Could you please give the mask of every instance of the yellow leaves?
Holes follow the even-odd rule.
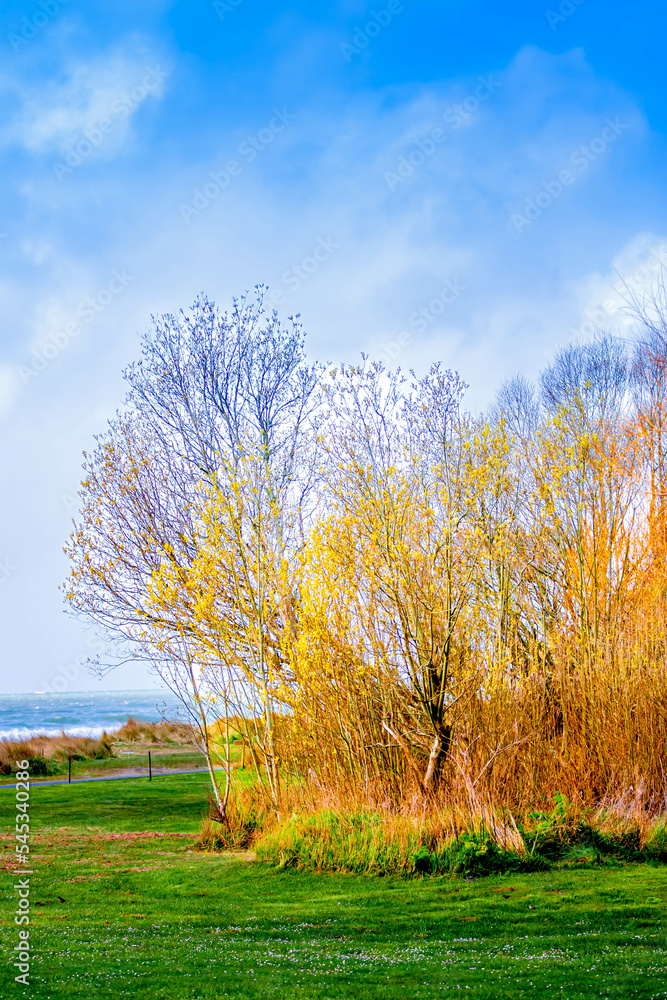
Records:
[[[289,505],[259,447],[245,444],[236,466],[222,460],[216,476],[189,482],[180,496],[167,470],[151,460],[150,443],[127,432],[91,461],[82,485],[83,523],[67,548],[73,564],[67,596],[94,614],[126,616],[135,637],[166,657],[184,655],[208,664],[217,686],[232,676],[250,705],[289,707],[289,738],[338,766],[351,745],[365,767],[377,747],[376,763],[393,752],[380,722],[425,740],[436,699],[450,707],[468,688],[481,701],[514,694],[537,662],[547,662],[553,635],[613,636],[618,622],[660,619],[667,552],[667,475],[660,478],[655,460],[656,443],[642,423],[591,424],[575,405],[546,419],[528,442],[514,440],[505,423],[458,416],[441,428],[424,398],[415,402],[409,434],[393,415],[386,428],[366,398],[353,397],[366,406],[356,425],[341,397],[361,374],[347,371],[330,399],[333,423],[319,430],[314,510]]]

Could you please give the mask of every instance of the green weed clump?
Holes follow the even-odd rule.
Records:
[[[225,824],[206,819],[197,845],[203,850],[255,847],[257,858],[282,868],[362,874],[412,876],[450,873],[471,877],[504,872],[525,872],[580,864],[624,862],[667,862],[667,820],[618,815],[611,810],[580,810],[562,794],[554,795],[552,811],[532,812],[519,823],[492,810],[469,818],[465,825],[452,814],[436,811],[418,816],[360,808],[353,811],[328,807],[281,816],[261,804],[250,788],[231,798]]]
[[[256,843],[257,859],[270,861],[284,868],[294,867],[313,870],[348,872],[362,874],[408,874],[415,870],[414,856],[422,845],[419,833],[408,819],[394,818],[392,825],[392,834],[388,837],[381,814],[370,812],[342,813],[329,809],[322,809],[310,814],[298,816],[294,814],[264,834]]]
[[[46,776],[60,774],[60,768],[58,764],[40,755],[27,757],[29,768],[29,772],[31,776]],[[15,773],[17,769],[15,765],[12,769]]]
[[[531,854],[542,857],[550,863],[602,861],[613,858],[627,862],[667,862],[667,822],[663,816],[650,818],[638,811],[622,812],[614,808],[604,808],[579,810],[560,792],[553,798],[554,806],[552,812],[532,812],[520,826],[522,834]]]
[[[45,757],[41,754],[37,754],[33,753],[21,756],[18,752],[12,756],[16,756],[17,760],[4,759],[0,759],[0,775],[8,776],[24,769],[17,766],[19,756],[22,761],[27,759],[29,771],[31,777],[40,776],[52,776],[60,773],[61,769],[58,763],[51,759]]]
[[[271,821],[271,816],[267,807],[250,792],[245,791],[231,797],[228,803],[224,823],[209,816],[203,820],[200,835],[194,846],[201,850],[213,850],[246,849],[252,846],[259,835]],[[213,803],[209,794],[209,811],[212,812]]]
[[[446,872],[468,876],[478,876],[509,871],[524,872],[543,870],[548,866],[546,860],[540,855],[532,855],[527,852],[502,846],[494,838],[492,833],[484,827],[465,831],[458,837],[446,844],[440,853],[434,853],[432,871],[439,873]]]
[[[515,837],[512,846],[504,846],[495,838],[499,835],[480,823],[459,834],[445,834],[437,818],[419,820],[406,816],[384,816],[374,812],[345,813],[324,809],[305,816],[292,816],[261,836],[256,843],[257,857],[285,868],[293,867],[314,870],[386,875],[404,875],[456,873],[464,875],[481,875],[493,872],[535,870],[545,867],[544,859],[530,855]]]
[[[664,818],[658,820],[653,823],[646,840],[644,850],[649,860],[667,863],[667,822]]]

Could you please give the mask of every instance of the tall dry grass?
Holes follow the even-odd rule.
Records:
[[[120,729],[111,734],[104,733],[100,738],[69,736],[63,732],[58,736],[37,735],[23,740],[0,739],[0,773],[9,774],[14,770],[16,761],[26,759],[32,761],[33,773],[56,773],[56,764],[69,760],[94,760],[115,756],[115,747],[120,744],[179,745],[193,743],[193,728],[186,724],[169,722],[149,723],[138,721],[130,717]]]
[[[11,774],[17,761],[25,759],[31,760],[33,773],[55,773],[54,769],[43,766],[51,762],[55,764],[71,759],[76,760],[105,759],[114,755],[111,739],[106,733],[99,739],[80,737],[68,737],[63,733],[60,737],[38,736],[23,740],[4,739],[0,741],[0,773]]]
[[[186,723],[172,722],[164,720],[156,723],[138,721],[129,716],[126,723],[114,733],[112,738],[114,743],[130,743],[181,744],[192,743],[195,735],[192,725]]]
[[[325,712],[308,728],[297,715],[280,717],[276,727],[278,751],[289,772],[298,775],[302,807],[328,796],[332,802],[352,797],[367,809],[397,812],[415,802],[427,812],[445,805],[473,817],[488,803],[517,815],[547,807],[557,792],[584,809],[621,801],[632,802],[634,810],[651,817],[667,813],[667,670],[649,640],[643,648],[638,642],[630,649],[617,646],[608,657],[577,661],[569,648],[557,649],[549,666],[538,663],[525,676],[510,683],[481,685],[452,716],[452,736],[436,785],[426,794],[422,779],[428,761],[428,748],[412,739],[412,733],[425,725],[416,706],[404,705],[400,724],[388,714],[379,698],[354,728],[355,701],[348,705],[337,691],[337,714]]]

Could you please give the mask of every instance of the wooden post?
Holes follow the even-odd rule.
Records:
[[[151,751],[148,751],[148,755],[149,777],[149,781],[152,781],[152,768],[151,755]]]
[[[72,759],[70,755],[68,758],[68,783],[71,783],[72,777]]]

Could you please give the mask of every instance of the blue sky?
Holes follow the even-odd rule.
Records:
[[[639,289],[650,287],[667,255],[667,107],[665,96],[667,7],[661,2],[600,0],[541,4],[414,0],[283,5],[252,0],[129,3],[8,1],[0,14],[0,140],[3,174],[0,189],[0,526],[1,687],[7,691],[99,688],[81,666],[95,639],[65,615],[58,587],[68,570],[61,550],[75,506],[82,453],[123,401],[122,368],[137,356],[137,336],[155,313],[186,307],[202,289],[222,304],[258,282],[267,283],[281,316],[301,312],[312,356],[327,361],[358,361],[360,350],[419,373],[436,360],[459,370],[469,384],[469,406],[485,407],[502,379],[520,370],[533,376],[562,344],[599,326],[627,334],[617,275]],[[130,664],[104,679],[104,688],[147,687],[144,669]]]

